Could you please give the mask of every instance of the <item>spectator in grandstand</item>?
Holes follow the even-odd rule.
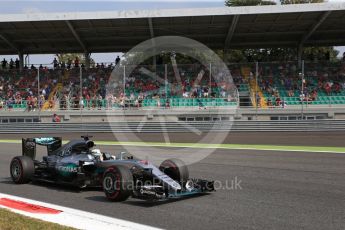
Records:
[[[64,109],[63,110],[67,109],[68,98],[67,94],[64,94],[62,98],[61,97],[60,105],[60,109]]]
[[[118,65],[119,64],[121,60],[119,56],[117,56],[117,58],[115,60],[115,65]]]
[[[144,99],[144,95],[141,93],[139,93],[138,98],[138,107],[142,107],[142,103]]]
[[[125,109],[125,104],[127,99],[125,95],[122,93],[120,95],[119,102],[121,103],[119,103],[122,109]]]
[[[84,99],[81,95],[79,98],[79,108],[82,109],[85,107],[84,103]]]
[[[170,100],[168,100],[170,99],[166,100],[165,108],[170,108]]]
[[[267,105],[268,107],[272,107],[273,106],[272,101],[270,98],[267,100]]]
[[[57,69],[59,65],[58,61],[55,56],[54,59],[52,63],[55,70],[56,69]]]
[[[157,107],[161,107],[160,98],[161,97],[157,94],[156,94],[152,97],[152,99],[156,100],[157,104]]]
[[[282,101],[281,100],[279,96],[278,96],[275,101],[275,105],[277,106],[281,106]]]
[[[22,98],[19,92],[18,91],[15,95],[15,104],[21,104],[22,102]]]
[[[46,100],[47,96],[46,88],[43,88],[42,91],[42,95]]]
[[[192,89],[191,96],[190,94],[191,98],[194,98],[198,97],[197,93],[197,89],[193,88],[195,89]]]
[[[56,114],[53,114],[52,122],[59,123],[61,122],[61,118]]]
[[[206,98],[210,97],[209,96],[209,88],[208,87],[204,87],[203,92],[203,96]]]
[[[293,89],[292,91],[291,88],[288,92],[288,96],[291,97],[295,96],[294,95]]]
[[[109,63],[111,64],[108,64],[107,68],[109,69],[113,69],[113,63]]]
[[[1,61],[2,65],[2,69],[6,69],[7,67],[7,60],[4,58],[2,62]]]
[[[11,57],[9,64],[9,69],[13,69],[14,67],[14,62],[12,58]]]
[[[33,110],[34,112],[38,107],[38,98],[36,96],[32,96],[32,100]]]
[[[112,109],[113,102],[114,98],[113,94],[109,93],[110,94],[107,94],[105,98],[107,103],[106,109],[107,108],[108,109]]]
[[[305,94],[302,92],[304,91],[302,91],[299,97],[300,99],[300,101],[304,101],[305,99]]]
[[[33,109],[33,105],[32,96],[30,95],[26,98],[27,104],[27,108],[28,112],[32,111]]]
[[[339,93],[341,92],[341,87],[339,83],[337,82],[335,82],[332,87],[333,91],[338,94]]]
[[[69,57],[67,63],[67,69],[70,69],[72,65],[72,61]]]
[[[128,98],[132,101],[136,100],[135,99],[135,96],[133,92],[130,93],[130,98]]]
[[[32,64],[30,68],[32,69],[30,70],[35,70],[37,68]]]
[[[13,107],[14,102],[12,97],[11,97],[6,101],[6,105],[7,109],[11,110]]]
[[[77,68],[79,68],[79,58],[77,57],[75,57],[74,63],[74,67]]]
[[[40,98],[38,103],[39,109],[43,109],[42,108],[45,102],[45,97],[42,95],[40,95]]]
[[[66,65],[64,61],[63,61],[60,63],[60,67],[63,69],[67,68],[66,67]]]
[[[307,96],[308,96],[309,92],[308,87],[304,87],[303,90],[303,94]]]
[[[20,69],[20,62],[18,58],[16,58],[15,63],[15,67],[16,69]]]
[[[328,82],[326,83],[324,88],[328,96],[332,95],[331,94],[332,84],[331,82]]]
[[[315,89],[313,90],[312,91],[310,97],[311,100],[314,101],[317,99],[317,90]]]
[[[283,101],[282,99],[281,103],[281,107],[284,108],[287,106],[287,105],[284,99]]]
[[[101,109],[103,104],[103,98],[101,94],[98,94],[97,98],[98,108],[99,109]]]

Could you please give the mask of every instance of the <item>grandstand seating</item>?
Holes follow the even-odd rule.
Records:
[[[335,65],[331,68],[327,67],[327,65],[306,65],[304,88],[304,98],[301,94],[302,90],[302,80],[298,72],[295,64],[261,64],[261,69],[259,79],[260,90],[262,91],[265,102],[270,102],[274,105],[278,97],[282,101],[284,101],[286,105],[299,105],[303,102],[312,105],[339,104],[345,104],[345,90],[344,86],[345,80],[344,75],[345,73],[344,68],[344,64]],[[328,94],[324,86],[329,82],[332,84],[336,83],[339,84],[340,88],[338,92],[331,88]],[[315,93],[313,97],[313,92]]]
[[[223,88],[215,82],[209,82],[209,74],[205,68],[199,66],[187,65],[179,67],[180,83],[176,79],[176,70],[170,66],[166,74],[169,83],[166,87],[163,82],[156,81],[150,76],[142,72],[137,68],[129,74],[125,86],[125,95],[123,95],[123,103],[119,102],[119,97],[111,103],[107,102],[105,92],[105,86],[112,70],[107,68],[96,68],[82,71],[82,82],[84,102],[84,108],[109,108],[109,104],[113,108],[120,108],[129,106],[149,108],[158,107],[179,107],[183,108],[198,107],[224,107],[237,106],[237,100],[227,98],[223,93]],[[258,82],[258,89],[252,73],[256,73],[252,66],[248,65],[231,66],[231,72],[239,93],[244,92],[251,96],[252,105],[256,106],[256,91],[260,100],[258,105],[264,108],[278,105],[279,101],[283,101],[287,105],[298,105],[302,104],[300,95],[302,82],[295,64],[288,63],[282,64],[260,63]],[[345,64],[335,64],[331,66],[311,64],[306,64],[305,77],[305,94],[304,103],[311,105],[345,105]],[[34,109],[38,107],[37,103],[37,70],[26,70],[21,72],[16,70],[0,71],[1,101],[0,107],[16,110]],[[64,95],[69,99],[65,103],[70,105],[64,108],[79,108],[79,97],[80,73],[79,69],[64,69],[56,70],[43,68],[40,72],[40,89],[46,89],[48,94],[46,95],[45,102],[40,105],[43,110],[52,109],[50,103],[54,98],[58,98],[56,106],[60,103]],[[164,68],[157,68],[156,73],[159,77],[165,76]],[[202,92],[206,87],[211,95],[205,97]],[[198,79],[198,73],[203,72],[206,77]],[[329,82],[333,86],[329,90],[324,86]],[[137,100],[140,95],[144,95],[143,100]],[[188,92],[189,96],[182,95],[183,92]],[[339,85],[338,89],[334,88],[335,83]],[[30,100],[36,101],[34,106]]]

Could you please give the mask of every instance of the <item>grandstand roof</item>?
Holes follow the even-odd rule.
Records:
[[[141,42],[153,37],[169,35],[185,36],[199,41],[212,48],[223,49],[245,47],[267,47],[286,46],[295,47],[302,43],[307,46],[314,45],[345,45],[345,3],[324,3],[320,4],[307,4],[246,7],[232,7],[212,8],[123,11],[89,12],[53,13],[13,14],[0,14],[0,54],[6,54],[27,53],[32,54],[74,52],[125,52]]]

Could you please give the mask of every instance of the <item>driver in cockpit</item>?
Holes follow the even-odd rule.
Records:
[[[107,153],[103,153],[99,150],[101,149],[92,149],[91,152],[92,156],[96,157],[94,158],[100,161],[109,160],[116,160],[116,157],[111,155],[112,154]]]
[[[96,160],[102,161],[104,160],[103,155],[100,150],[101,149],[92,149],[91,152],[92,156],[94,156]]]

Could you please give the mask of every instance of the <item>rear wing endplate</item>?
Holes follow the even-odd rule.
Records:
[[[48,146],[47,147],[47,152],[49,156],[53,151],[54,151],[62,146],[62,138],[60,137],[45,137],[43,138],[22,138],[22,154],[23,156],[27,156],[34,160],[36,155],[36,145]]]

